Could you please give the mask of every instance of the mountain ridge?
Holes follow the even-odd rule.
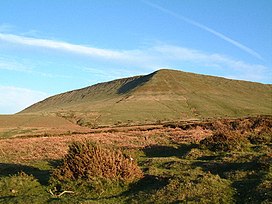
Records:
[[[76,121],[82,120],[87,123],[110,124],[131,121],[141,123],[162,120],[174,120],[211,117],[232,116],[240,116],[262,114],[271,114],[271,107],[272,85],[238,80],[225,79],[227,78],[196,74],[174,70],[162,69],[150,74],[118,79],[59,94],[48,98],[25,109],[18,114],[57,114],[62,116],[72,114]]]

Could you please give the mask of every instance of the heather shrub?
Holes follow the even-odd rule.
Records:
[[[259,145],[260,144],[271,144],[272,142],[272,133],[264,133],[260,134],[252,134],[248,136],[249,141],[253,144]]]
[[[135,161],[131,158],[123,154],[123,152],[119,149],[115,149],[112,147],[104,145],[92,143],[88,141],[83,142],[75,142],[70,145],[68,153],[63,160],[61,165],[53,172],[53,178],[62,181],[84,180],[88,182],[92,182],[96,181],[100,179],[105,180],[116,181],[120,181],[125,183],[129,183],[137,180],[143,176],[142,172]]]
[[[211,136],[206,138],[201,141],[200,140],[200,145],[202,148],[206,148],[212,151],[224,151],[241,150],[247,147],[248,147],[249,142],[246,137],[243,136],[236,132],[232,131],[228,131],[224,130],[226,131],[218,131]]]

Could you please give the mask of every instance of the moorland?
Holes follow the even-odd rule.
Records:
[[[263,84],[188,73],[172,70],[160,70],[148,75],[132,77],[99,84],[53,96],[33,105],[14,115],[0,115],[0,203],[272,203],[272,150],[272,86]]]

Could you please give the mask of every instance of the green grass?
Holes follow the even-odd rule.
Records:
[[[8,177],[0,178],[0,202],[3,203],[42,203],[46,200],[49,199],[49,195],[45,192],[45,187],[41,185],[35,177],[28,175],[24,173],[19,173],[16,175],[10,176]]]

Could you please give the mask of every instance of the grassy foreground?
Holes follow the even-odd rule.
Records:
[[[26,136],[21,140],[2,138],[1,142],[6,144],[5,147],[12,143],[36,141],[36,143],[44,141],[44,145],[35,149],[31,149],[35,143],[25,147],[29,148],[31,159],[21,153],[21,149],[14,150],[12,144],[10,151],[0,144],[0,203],[272,203],[272,197],[272,150],[272,117],[266,117],[246,118],[242,119],[184,123],[169,123],[160,128],[148,128],[143,131],[129,130],[108,130],[112,135],[104,133],[96,133],[91,135],[80,135],[80,137],[86,136],[79,144],[85,145],[86,139],[107,145],[111,148],[119,147],[125,157],[124,159],[119,152],[116,161],[114,154],[108,162],[111,169],[119,169],[116,174],[106,174],[112,176],[92,176],[88,162],[78,162],[83,158],[87,161],[92,158],[86,151],[83,155],[73,153],[82,151],[82,146],[75,146],[76,135],[71,135],[72,139],[65,141],[66,146],[72,143],[68,152],[63,147],[54,151],[63,153],[48,155],[44,158],[38,153],[45,147],[47,152],[53,151],[46,146],[45,138],[27,138]],[[126,158],[133,158],[133,162],[140,167],[143,175],[129,182],[125,180],[113,178],[122,178],[122,168],[125,168],[126,175],[129,175],[130,164]],[[62,146],[64,143],[53,144],[59,140],[52,136],[48,136],[48,140],[52,143],[51,147]],[[60,176],[59,172],[65,172],[68,166],[63,164],[69,164],[69,175],[66,180]],[[102,165],[104,161],[92,162],[92,167],[96,165]],[[116,163],[119,160],[124,161],[125,167]],[[68,138],[68,135],[60,135],[59,139]],[[95,141],[95,134],[98,134],[100,139]],[[114,134],[118,138],[113,139]],[[102,135],[106,136],[104,141]]]

